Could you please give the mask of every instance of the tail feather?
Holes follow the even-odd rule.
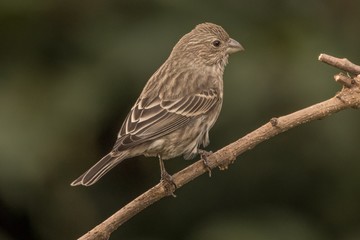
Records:
[[[126,154],[114,155],[111,153],[109,153],[100,160],[93,166],[87,171],[70,184],[72,185],[70,186],[75,186],[80,185],[89,186],[95,183],[103,176],[115,166],[126,158]]]

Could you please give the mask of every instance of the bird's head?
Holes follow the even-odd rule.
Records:
[[[203,23],[198,25],[190,32],[182,37],[179,41],[175,46],[172,52],[171,56],[176,57],[183,59],[188,59],[191,64],[204,64],[209,66],[217,64],[224,66],[226,65],[229,54],[244,50],[241,44],[235,40],[229,37],[227,33],[221,26],[211,23]]]

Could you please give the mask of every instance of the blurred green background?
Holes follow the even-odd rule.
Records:
[[[356,63],[360,64],[360,1],[347,0],[277,1],[272,0],[174,1],[159,0],[57,1],[34,1],[2,0],[0,7],[0,239],[54,240],[78,238],[135,197],[159,181],[159,168],[157,159],[140,157],[126,161],[114,169],[94,186],[72,188],[69,184],[111,149],[123,120],[150,76],[165,60],[178,39],[197,24],[207,21],[222,25],[232,37],[242,43],[247,51],[232,55],[225,71],[225,96],[223,110],[218,121],[211,132],[211,145],[206,149],[215,151],[260,126],[273,117],[284,115],[331,97],[341,89],[331,77],[340,71],[317,61],[320,52],[348,58]],[[166,198],[147,209],[125,224],[114,233],[111,239],[149,240],[182,239],[186,240],[247,239],[251,240],[294,239],[321,240],[336,239],[351,240],[360,239],[360,113],[355,110],[347,110],[320,121],[312,122],[275,137],[243,155],[226,171],[214,170],[212,179],[205,175],[176,191],[177,198]],[[176,172],[193,162],[178,158],[165,163],[169,172]]]

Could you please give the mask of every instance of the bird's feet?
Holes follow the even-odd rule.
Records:
[[[166,172],[168,171],[163,171],[161,174],[161,182],[165,183],[164,184],[165,191],[170,195],[173,195],[171,196],[176,197],[176,194],[175,196],[174,191],[178,188],[173,180],[172,176],[168,173]]]
[[[208,155],[209,157],[212,153],[212,151],[207,151],[200,149],[199,148],[199,153],[207,170],[210,178],[212,175],[211,169],[208,163]]]

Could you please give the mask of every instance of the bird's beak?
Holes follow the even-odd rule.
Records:
[[[241,44],[235,40],[231,38],[230,38],[228,42],[228,46],[227,51],[228,54],[231,54],[236,52],[245,50]]]

